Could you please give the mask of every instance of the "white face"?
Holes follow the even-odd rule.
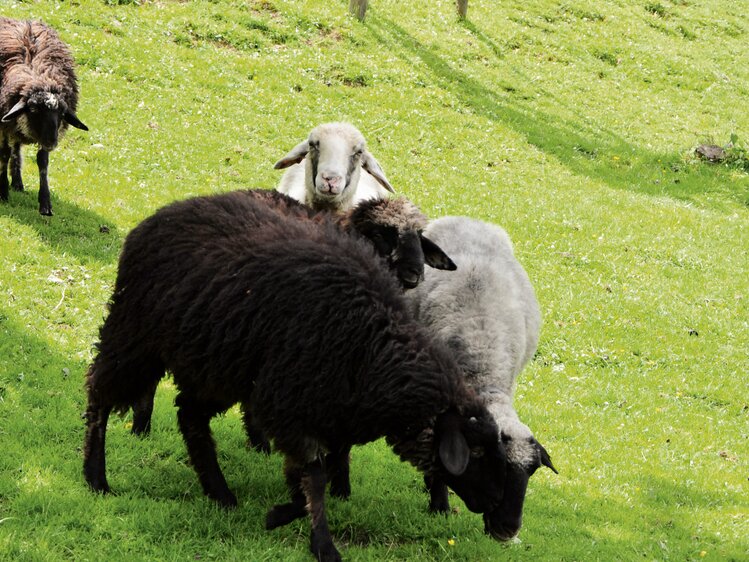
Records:
[[[352,148],[349,142],[339,136],[332,135],[325,138],[324,142],[319,142],[314,138],[310,139],[310,152],[308,156],[315,172],[314,183],[316,195],[323,198],[339,198],[347,188],[358,181],[360,167],[361,147],[357,146]]]

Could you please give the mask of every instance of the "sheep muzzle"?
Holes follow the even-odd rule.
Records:
[[[522,522],[520,518],[507,517],[499,510],[483,514],[484,526],[485,533],[491,536],[493,539],[504,542],[513,539],[519,532]]]

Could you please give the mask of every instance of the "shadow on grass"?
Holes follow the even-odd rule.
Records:
[[[0,308],[0,447],[2,451],[0,463],[0,475],[5,475],[10,479],[24,477],[23,468],[32,458],[40,465],[62,470],[66,462],[78,460],[77,450],[83,438],[83,423],[81,416],[84,410],[83,366],[80,360],[63,354],[35,335],[29,334],[12,310]],[[22,490],[11,482],[15,494]],[[76,466],[75,474],[81,470]]]
[[[115,226],[106,218],[67,202],[52,194],[54,217],[41,216],[38,211],[37,191],[27,191],[21,192],[10,192],[9,202],[0,202],[0,215],[10,218],[35,230],[42,241],[47,244],[57,253],[71,255],[83,262],[94,260],[104,263],[112,263],[116,261],[120,251],[122,239]]]
[[[29,479],[26,466],[53,473],[58,490],[47,489],[47,493],[64,495],[72,488],[89,493],[82,475],[82,447],[85,430],[84,416],[87,400],[85,385],[86,363],[58,349],[24,327],[22,318],[13,309],[0,307],[0,457],[0,496],[10,502],[33,503],[31,491],[20,482]],[[156,397],[153,432],[144,439],[130,433],[131,414],[110,416],[107,435],[107,473],[115,495],[105,497],[113,503],[147,498],[153,502],[170,501],[184,502],[186,497],[210,511],[214,504],[204,497],[177,426],[173,391],[161,390]],[[220,462],[230,484],[242,502],[256,512],[256,517],[261,520],[274,497],[286,497],[280,457],[276,455],[271,459],[245,448],[245,438],[239,414],[235,412],[232,416],[219,416],[210,423],[216,439]]]
[[[502,95],[488,88],[479,81],[456,69],[394,22],[386,18],[380,17],[365,21],[365,25],[386,50],[410,62],[416,57],[429,70],[439,86],[455,95],[477,114],[510,127],[525,137],[528,143],[556,159],[576,174],[600,181],[611,187],[654,195],[666,195],[679,199],[691,200],[705,192],[715,191],[743,205],[749,205],[749,183],[731,188],[731,171],[725,168],[687,165],[681,152],[687,147],[669,148],[660,153],[634,146],[613,132],[585,123],[583,119],[572,121],[546,114],[523,102],[521,95],[511,86],[501,85]],[[479,40],[486,44],[501,62],[503,56],[501,50],[488,36],[472,23],[464,23],[465,27]],[[571,113],[580,114],[582,108],[568,107]],[[559,100],[549,92],[541,92],[548,98]]]

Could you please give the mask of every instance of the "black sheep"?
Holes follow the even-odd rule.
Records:
[[[423,278],[425,264],[437,269],[454,270],[456,266],[441,249],[423,235],[422,231],[427,225],[427,219],[411,202],[404,198],[365,201],[356,207],[342,214],[321,210],[314,210],[279,192],[259,189],[214,195],[203,199],[201,205],[193,207],[191,221],[199,220],[197,214],[206,214],[205,220],[211,221],[210,213],[219,212],[227,223],[227,227],[211,234],[217,243],[219,238],[233,236],[235,232],[229,225],[234,225],[248,236],[252,230],[270,221],[279,221],[283,224],[290,219],[315,223],[335,221],[345,232],[368,239],[405,288],[413,288]],[[141,401],[134,405],[133,433],[140,435],[149,433],[155,390],[155,385],[151,393],[144,395]],[[259,451],[270,453],[270,444],[258,429],[252,426],[250,409],[243,408],[245,425],[249,438],[249,444]],[[333,489],[337,496],[347,496],[350,488],[346,479],[341,481],[342,491],[334,482]]]
[[[39,197],[39,212],[43,215],[52,215],[48,178],[49,152],[53,150],[69,124],[80,129],[88,130],[75,114],[78,98],[78,89],[73,59],[68,48],[53,29],[38,21],[22,21],[0,17],[0,200],[8,201],[9,185],[7,174],[8,163],[11,162],[11,184],[14,190],[23,191],[21,171],[21,146],[25,144],[38,144],[37,161],[40,179]]]
[[[398,453],[428,475],[442,478],[474,512],[491,512],[501,501],[506,460],[495,425],[481,400],[466,385],[447,348],[433,340],[411,319],[396,278],[384,269],[370,242],[344,234],[332,220],[306,221],[279,218],[272,207],[248,204],[247,195],[231,194],[224,197],[195,198],[165,207],[136,227],[126,238],[108,318],[100,330],[99,350],[87,374],[88,403],[84,458],[84,476],[94,491],[109,491],[105,473],[105,434],[110,411],[126,411],[149,393],[167,369],[172,373],[177,389],[178,422],[192,463],[206,494],[226,507],[237,505],[218,464],[209,425],[210,418],[239,402],[249,404],[259,428],[274,441],[275,446],[285,457],[285,474],[292,500],[269,510],[266,525],[269,530],[310,513],[312,526],[311,551],[321,560],[341,559],[331,540],[324,508],[325,454],[385,437]],[[238,209],[251,215],[249,230],[237,223]]]

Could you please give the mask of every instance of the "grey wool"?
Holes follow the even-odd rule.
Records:
[[[538,345],[541,323],[539,304],[528,276],[514,255],[512,243],[506,232],[498,226],[470,218],[452,216],[434,220],[424,233],[449,254],[457,266],[454,272],[426,271],[424,282],[406,294],[415,318],[433,334],[446,343],[461,367],[466,383],[486,401],[487,407],[498,426],[506,450],[508,466],[503,507],[485,516],[486,530],[497,539],[508,540],[520,530],[523,503],[528,479],[538,467],[545,465],[556,472],[546,451],[538,442],[529,428],[519,418],[512,404],[517,377],[533,356]],[[447,509],[447,497],[443,486],[432,486],[432,509],[439,512]]]

